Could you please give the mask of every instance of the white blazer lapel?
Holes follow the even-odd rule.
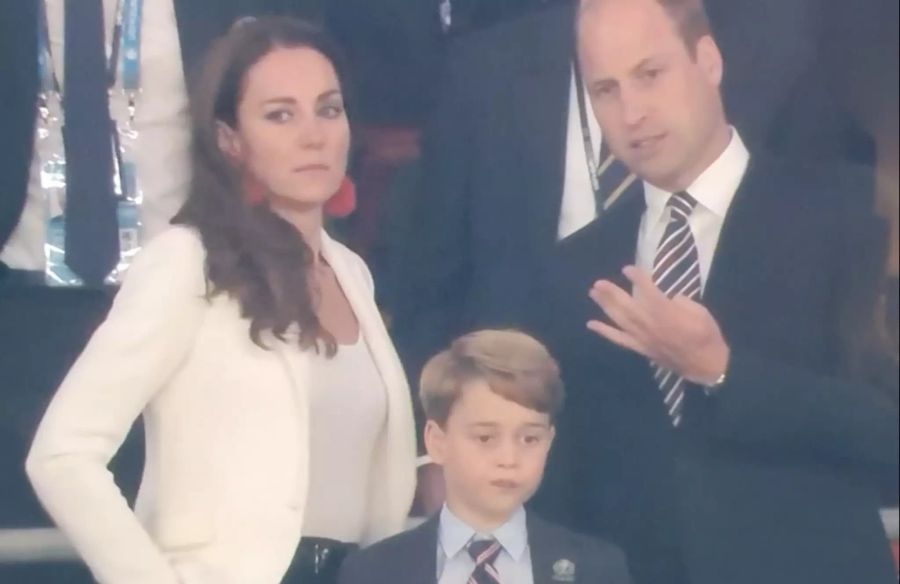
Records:
[[[415,432],[410,391],[401,365],[374,300],[374,293],[364,264],[323,232],[322,241],[322,254],[331,267],[358,320],[363,337],[385,385],[388,399],[388,416],[383,453],[376,453],[374,464],[377,473],[374,477],[369,516],[369,531],[367,540],[374,542],[402,530],[411,504],[415,486],[415,459],[416,455]],[[359,266],[350,264],[359,261]]]
[[[387,334],[380,314],[374,301],[373,291],[369,289],[365,274],[355,266],[349,265],[350,256],[339,249],[338,244],[323,232],[322,253],[334,272],[338,282],[349,302],[359,323],[361,332],[384,382],[390,392],[399,388],[408,394],[408,388],[405,377],[399,364],[391,342]]]

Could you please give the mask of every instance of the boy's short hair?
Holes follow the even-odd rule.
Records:
[[[479,380],[484,381],[494,393],[527,408],[549,415],[552,423],[562,406],[564,391],[557,363],[543,345],[531,336],[515,330],[481,330],[458,338],[448,348],[431,358],[423,369],[420,385],[420,400],[427,418],[444,426],[454,405],[461,395],[465,384]]]

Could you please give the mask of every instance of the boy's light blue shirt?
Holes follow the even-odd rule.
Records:
[[[495,538],[503,548],[494,564],[504,584],[533,584],[532,564],[527,532],[526,513],[524,507],[519,507],[507,522],[491,533],[482,534],[478,533],[455,515],[444,504],[439,520],[437,555],[437,576],[438,584],[466,584],[475,567],[475,563],[470,557],[466,548],[470,541],[475,540]]]

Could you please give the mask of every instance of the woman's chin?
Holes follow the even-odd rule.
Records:
[[[302,192],[295,192],[287,194],[276,194],[272,195],[270,202],[273,207],[281,206],[291,208],[295,210],[321,208],[333,195],[337,189],[330,191],[324,189],[320,189],[313,190],[309,189]]]

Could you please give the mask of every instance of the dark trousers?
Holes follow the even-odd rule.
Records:
[[[53,288],[23,282],[7,274],[0,282],[0,495],[0,529],[46,527],[51,523],[36,499],[24,473],[24,462],[37,425],[56,389],[94,331],[108,313],[114,290],[100,290]],[[143,431],[139,427],[132,432],[112,464],[112,469],[126,497],[132,502],[139,483],[143,461]],[[44,566],[0,565],[0,582],[77,582],[83,571],[74,565],[50,564]],[[35,576],[38,572],[56,575],[45,580]],[[25,580],[20,578],[24,570],[34,575]],[[72,574],[68,580],[64,574]]]

